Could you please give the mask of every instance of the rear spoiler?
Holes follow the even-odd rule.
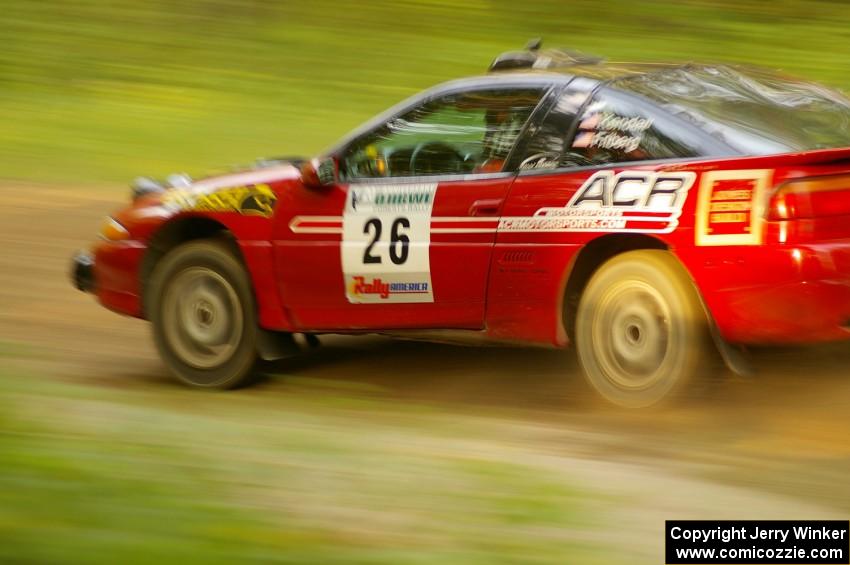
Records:
[[[780,166],[828,165],[832,164],[850,163],[850,147],[765,155],[743,156],[736,156],[725,158],[708,157],[698,162],[688,162],[672,164],[667,170],[673,171],[678,170],[714,170],[720,168],[739,169],[764,167],[763,162],[768,160],[772,163],[778,161]]]
[[[495,58],[488,68],[488,72],[504,70],[529,69],[546,69],[579,65],[591,65],[598,64],[604,61],[602,57],[564,48],[542,49],[542,39],[536,38],[529,41],[523,51],[511,51],[502,53]]]
[[[843,148],[833,148],[775,155],[770,157],[781,157],[784,165],[807,165],[830,164],[846,161],[850,161],[850,146]]]

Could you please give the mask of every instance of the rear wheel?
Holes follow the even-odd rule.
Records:
[[[194,241],[179,246],[167,254],[155,268],[149,284],[148,301],[155,343],[166,365],[180,380],[190,385],[205,388],[234,388],[250,379],[256,361],[258,332],[255,307],[250,281],[244,268],[224,242],[214,241]]]
[[[706,317],[698,295],[686,272],[670,253],[659,250],[639,250],[621,254],[603,264],[591,278],[580,300],[576,320],[576,344],[580,362],[590,384],[607,399],[622,406],[635,407],[649,406],[680,391],[711,367],[713,363]]]

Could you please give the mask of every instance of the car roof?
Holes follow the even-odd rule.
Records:
[[[432,86],[400,102],[375,116],[341,138],[323,153],[328,154],[336,151],[364,133],[403,111],[434,97],[481,88],[497,87],[501,85],[516,87],[527,86],[549,87],[568,83],[579,76],[592,82],[588,88],[593,89],[599,84],[608,83],[619,79],[663,72],[667,70],[690,67],[691,63],[685,64],[623,62],[609,62],[600,61],[576,64],[552,65],[538,69],[528,67],[493,70],[485,74],[455,79]]]
[[[538,85],[567,83],[577,77],[583,78],[598,83],[611,83],[623,79],[640,76],[650,76],[672,70],[703,67],[694,63],[612,62],[600,62],[595,63],[554,66],[538,69],[524,68],[495,70],[482,75],[476,75],[452,80],[438,84],[420,93],[423,98],[456,90],[460,91],[479,87],[484,88],[501,84],[520,85]]]
[[[520,76],[537,77],[554,76],[571,77],[581,77],[596,80],[600,82],[609,82],[619,79],[642,75],[649,75],[675,69],[690,67],[694,63],[664,63],[642,62],[599,62],[601,63],[577,64],[550,67],[543,69],[511,69],[491,71],[487,76],[502,77]]]

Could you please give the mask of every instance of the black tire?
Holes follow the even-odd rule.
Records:
[[[149,317],[152,323],[154,340],[161,357],[169,369],[180,381],[195,387],[217,389],[230,389],[244,384],[252,378],[257,358],[258,327],[256,309],[249,276],[226,242],[213,240],[198,240],[180,245],[164,256],[154,269],[146,291]]]
[[[686,271],[670,253],[660,250],[639,250],[624,253],[607,261],[593,274],[579,301],[575,329],[576,346],[580,363],[588,381],[607,400],[625,407],[644,407],[678,395],[715,365],[706,315],[699,296]]]

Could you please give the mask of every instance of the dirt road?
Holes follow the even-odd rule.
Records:
[[[300,393],[289,385],[293,378],[316,386],[344,384],[354,397],[367,391],[398,404],[424,405],[454,423],[457,437],[463,437],[465,424],[492,431],[487,449],[535,461],[540,466],[567,470],[590,488],[620,496],[628,501],[604,512],[619,525],[618,543],[651,559],[661,547],[657,529],[665,518],[848,518],[850,503],[850,344],[754,352],[757,375],[751,380],[726,380],[705,397],[665,410],[626,412],[598,404],[581,380],[571,352],[515,349],[480,349],[397,341],[376,337],[334,337],[304,358],[285,362],[259,387],[241,394],[261,395],[272,403]],[[15,355],[15,367],[36,378],[83,384],[93,390],[119,388],[142,391],[159,390],[185,395],[166,374],[153,349],[146,323],[112,314],[70,286],[67,274],[70,253],[89,244],[104,214],[121,205],[124,190],[110,194],[7,184],[0,188],[3,204],[0,212],[0,344]],[[184,408],[177,402],[168,408],[178,414]],[[227,395],[220,395],[215,402],[227,403]]]

